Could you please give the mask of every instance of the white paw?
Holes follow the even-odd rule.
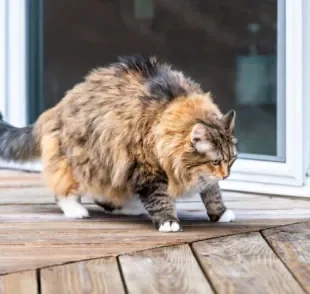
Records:
[[[76,196],[69,196],[67,197],[62,197],[58,202],[58,204],[61,209],[65,215],[66,217],[76,219],[86,218],[89,217],[89,213],[87,209],[79,202],[79,198]]]
[[[218,222],[231,222],[235,220],[235,215],[233,211],[229,209],[226,209],[226,210],[221,217]]]
[[[179,223],[175,221],[168,221],[160,225],[160,228],[159,226],[158,231],[163,232],[176,232],[181,231],[181,227]]]
[[[78,219],[87,218],[89,217],[89,213],[87,209],[80,204],[81,205],[76,205],[67,210],[63,211],[65,215],[67,218]]]

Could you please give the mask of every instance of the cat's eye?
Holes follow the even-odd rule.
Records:
[[[213,163],[211,164],[215,165],[219,165],[220,164],[220,160],[215,160],[211,162]]]

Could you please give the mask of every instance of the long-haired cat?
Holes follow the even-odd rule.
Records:
[[[18,128],[2,123],[0,127],[0,159],[19,161],[35,159],[41,157],[44,169],[43,174],[46,183],[55,194],[57,203],[67,217],[76,218],[88,217],[89,213],[81,203],[81,195],[90,194],[94,197],[95,202],[108,211],[120,208],[135,195],[139,195],[141,201],[157,229],[165,232],[180,231],[181,227],[176,213],[175,200],[185,195],[200,193],[210,219],[214,221],[234,221],[234,213],[227,209],[223,203],[218,181],[228,177],[231,167],[237,156],[236,143],[233,133],[235,118],[235,111],[231,110],[226,115],[222,114],[209,93],[204,93],[198,84],[170,66],[160,62],[154,57],[133,56],[121,58],[117,62],[105,67],[96,69],[87,75],[84,81],[74,86],[56,106],[44,112],[32,126]]]

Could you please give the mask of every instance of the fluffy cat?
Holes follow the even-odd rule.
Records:
[[[46,183],[54,193],[59,206],[68,218],[81,218],[90,216],[87,210],[81,203],[81,196],[91,193],[96,203],[108,211],[122,208],[135,194],[139,195],[141,201],[157,229],[164,232],[181,231],[181,226],[177,217],[174,200],[185,195],[199,193],[209,216],[212,221],[234,221],[233,211],[227,210],[222,200],[218,181],[228,177],[231,167],[237,156],[236,141],[233,132],[236,114],[233,110],[224,115],[213,101],[210,93],[204,93],[199,85],[179,71],[172,69],[170,65],[158,61],[155,57],[132,56],[122,58],[106,67],[95,69],[87,75],[84,81],[74,86],[56,106],[44,112],[33,125],[23,128],[16,128],[4,123],[0,124],[0,158],[7,160],[22,161],[41,157],[44,169],[43,174]]]

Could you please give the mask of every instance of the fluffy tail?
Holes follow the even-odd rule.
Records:
[[[36,140],[33,126],[30,126],[22,128],[17,128],[3,121],[1,112],[0,115],[0,159],[8,161],[26,161],[38,158],[40,155],[40,150],[37,138]]]

